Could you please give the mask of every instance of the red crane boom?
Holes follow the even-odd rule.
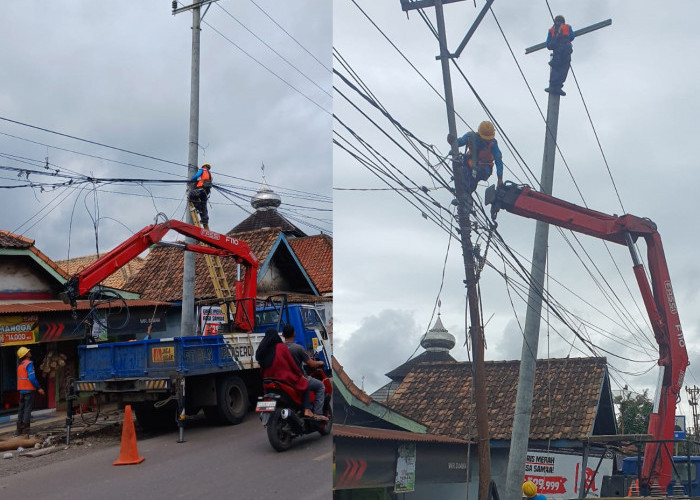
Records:
[[[199,253],[221,256],[233,256],[238,264],[245,264],[245,272],[243,281],[237,279],[235,287],[236,300],[238,304],[235,315],[234,326],[238,331],[249,332],[253,330],[253,326],[257,293],[257,279],[258,261],[246,242],[202,228],[174,220],[147,226],[109,252],[69,279],[65,286],[65,290],[61,295],[64,301],[75,307],[77,298],[89,292],[92,288],[118,270],[152,245],[158,243],[171,228],[184,236],[191,237],[208,245],[177,243],[168,243],[168,245]]]
[[[628,246],[634,263],[633,269],[659,348],[659,358],[658,363],[661,368],[653,410],[649,422],[648,431],[658,442],[646,443],[641,479],[642,486],[650,487],[655,478],[664,492],[671,479],[676,403],[679,398],[686,369],[689,364],[688,355],[661,240],[655,224],[651,220],[630,215],[616,216],[587,209],[533,190],[529,187],[508,183],[501,188],[489,187],[486,192],[486,204],[492,204],[491,213],[494,220],[499,209],[503,208],[512,213],[616,243]],[[645,240],[647,248],[647,259],[651,283],[647,279],[641,262],[633,243],[640,237]]]

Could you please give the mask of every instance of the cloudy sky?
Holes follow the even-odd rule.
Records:
[[[29,173],[33,187],[0,190],[3,218],[0,228],[35,239],[37,247],[54,259],[96,253],[96,225],[100,252],[106,251],[151,222],[159,212],[180,220],[184,213],[184,184],[101,183],[41,188],[41,183],[56,184],[78,177],[183,180],[187,174],[189,136],[192,12],[172,15],[170,1],[130,2],[118,5],[104,2],[78,1],[56,3],[32,1],[4,2],[0,10],[1,68],[0,105],[0,186],[27,185],[27,178],[17,168],[57,174],[52,177]],[[325,2],[268,0],[218,1],[204,15],[201,36],[200,112],[198,165],[212,163],[214,181],[227,191],[212,191],[210,228],[225,233],[251,212],[250,198],[261,185],[263,163],[267,183],[282,196],[282,212],[309,234],[332,233],[331,108],[331,6]]]
[[[579,2],[552,0],[548,2],[496,2],[457,62],[501,128],[497,135],[506,166],[505,179],[534,185],[541,175],[549,52],[544,50],[525,56],[525,48],[544,41],[553,16],[562,13],[575,30],[611,18],[613,25],[575,39],[572,67],[561,104],[553,195],[610,214],[630,213],[656,221],[662,237],[691,361],[685,385],[700,385],[700,359],[697,346],[700,329],[700,307],[697,214],[698,200],[694,188],[700,180],[696,151],[700,97],[697,93],[699,36],[694,24],[700,13],[698,2],[682,1],[665,10],[649,0]],[[382,376],[415,353],[420,337],[431,325],[436,298],[440,297],[442,322],[458,338],[452,356],[466,360],[464,271],[459,241],[449,241],[448,232],[390,188],[400,187],[396,180],[386,182],[339,146],[334,147],[335,340],[337,357],[357,383],[372,391],[389,380]],[[339,0],[334,1],[334,67],[348,79],[353,72],[391,116],[425,143],[434,144],[442,154],[448,153],[446,109],[441,97],[443,88],[437,41],[418,12],[403,13],[399,1]],[[633,391],[655,390],[657,352],[639,294],[627,248],[551,228],[549,242],[549,288],[554,299],[572,315],[572,325],[595,345],[597,353],[608,358],[615,391],[626,385]],[[442,207],[450,207],[451,196],[428,176],[427,169],[450,178],[439,164],[436,155],[410,149],[414,161],[347,101],[352,101],[405,149],[409,143],[355,91],[336,76],[334,138],[348,148],[359,147],[360,138],[376,150],[373,162],[391,163],[405,185],[425,186]],[[503,260],[492,250],[480,280],[486,330],[486,360],[520,359],[526,308],[522,291],[505,285]],[[550,328],[542,321],[538,357],[591,356],[591,352],[550,312]],[[529,271],[535,223],[504,212],[499,215],[499,233]],[[486,113],[454,65],[451,70],[460,135],[486,118]],[[485,2],[464,1],[445,6],[449,49],[455,50]],[[443,210],[440,217],[448,226],[452,217]],[[428,20],[435,23],[434,9],[425,10]],[[680,410],[688,412],[685,390]]]

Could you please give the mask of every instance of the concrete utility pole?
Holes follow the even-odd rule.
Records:
[[[485,386],[485,380],[483,327],[481,323],[477,287],[478,279],[475,270],[473,246],[471,240],[470,214],[473,202],[470,193],[466,191],[464,183],[464,165],[456,161],[459,151],[456,140],[451,146],[452,163],[457,205],[457,221],[459,225],[466,279],[468,306],[470,319],[469,334],[472,340],[473,352],[473,378],[472,391],[476,407],[479,466],[479,500],[488,499],[491,480],[490,469],[490,447],[488,423],[488,407]],[[440,57],[443,76],[449,133],[457,138],[456,122],[450,73],[449,67],[451,55],[447,48],[443,4],[460,0],[421,0],[417,1],[401,0],[402,10],[406,11],[431,6],[435,6],[440,52]],[[467,35],[458,52],[461,51],[478,24],[488,10],[493,0],[488,1],[481,14]]]
[[[504,499],[509,500],[522,498],[521,487],[525,471],[525,466],[530,430],[530,422],[538,346],[545,271],[546,267],[549,224],[538,220],[536,225],[529,290],[515,409]],[[559,112],[560,95],[549,92],[544,150],[540,184],[540,191],[551,196],[553,187],[553,180]],[[573,32],[577,36],[610,25],[612,21],[608,20]],[[543,43],[526,49],[527,54],[547,46]]]
[[[193,19],[192,30],[191,83],[189,135],[188,170],[188,180],[192,178],[198,170],[199,96],[200,44],[201,21],[200,10],[202,6],[211,4],[214,0],[204,0],[185,7],[177,8],[177,0],[172,1],[173,15],[192,9]],[[194,321],[195,317],[194,307],[195,257],[193,252],[185,251],[184,256],[183,283],[183,290],[181,314],[181,335],[186,336],[195,334]],[[192,224],[193,220],[189,210],[186,210],[186,222]],[[187,237],[186,244],[195,244],[194,239]]]

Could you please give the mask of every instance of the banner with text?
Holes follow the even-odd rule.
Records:
[[[38,319],[38,315],[25,315],[21,316],[4,316],[0,317],[0,345],[13,345],[30,344],[34,343],[39,331]]]
[[[612,457],[604,457],[594,478],[594,473],[600,457],[589,456],[586,471],[581,472],[582,456],[572,454],[545,452],[538,450],[528,450],[526,460],[524,481],[531,480],[537,487],[538,493],[546,496],[548,500],[574,498],[578,498],[582,474],[585,474],[585,484],[588,489],[587,498],[600,498],[600,488],[603,475],[612,475],[613,462]]]

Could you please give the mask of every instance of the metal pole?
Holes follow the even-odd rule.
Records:
[[[197,173],[198,155],[199,109],[199,79],[200,57],[200,6],[193,7],[191,76],[190,116],[189,131],[188,180]],[[185,250],[184,255],[183,284],[183,290],[181,316],[181,335],[185,336],[194,334],[194,292],[195,270],[195,258],[194,253]],[[186,210],[186,222],[192,224],[193,220],[189,210]],[[194,244],[195,239],[187,237],[185,243]]]
[[[490,482],[490,449],[485,379],[483,332],[480,319],[477,291],[477,279],[475,274],[473,248],[470,237],[470,224],[469,215],[472,205],[470,193],[466,192],[463,179],[464,173],[462,164],[455,161],[459,152],[456,140],[451,146],[452,162],[457,203],[457,214],[460,231],[465,271],[470,319],[469,333],[472,338],[473,354],[473,376],[472,393],[475,397],[479,463],[479,500],[484,500],[488,498]],[[435,0],[436,17],[445,94],[449,133],[457,137],[456,123],[449,65],[449,53],[447,47],[442,0]]]
[[[531,277],[526,315],[524,337],[521,358],[510,451],[507,470],[505,498],[509,500],[521,498],[521,487],[523,479],[530,431],[530,422],[538,345],[545,272],[547,256],[548,236],[549,224],[537,220],[531,269]],[[549,93],[545,142],[541,178],[541,192],[552,195],[554,163],[555,158],[560,96]]]

